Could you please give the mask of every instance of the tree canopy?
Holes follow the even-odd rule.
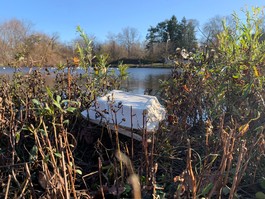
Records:
[[[196,21],[194,20],[187,20],[184,16],[180,22],[177,19],[175,15],[174,15],[168,20],[166,20],[158,23],[155,27],[151,26],[148,30],[148,32],[146,36],[147,43],[146,47],[149,52],[149,54],[155,53],[155,49],[158,45],[161,50],[161,46],[163,48],[165,53],[164,55],[167,55],[174,52],[177,47],[182,48],[189,50],[196,47],[197,46],[196,31],[195,32]]]

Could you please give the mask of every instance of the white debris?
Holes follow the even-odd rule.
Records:
[[[142,129],[146,128],[147,131],[153,131],[157,129],[159,125],[159,122],[165,119],[166,112],[165,108],[161,105],[155,96],[135,94],[118,90],[114,90],[104,96],[98,98],[95,102],[89,109],[82,112],[82,115],[86,118],[99,121],[106,123],[113,124],[117,124],[124,127],[136,129]]]

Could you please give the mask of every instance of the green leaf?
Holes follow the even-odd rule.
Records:
[[[69,124],[69,120],[65,120],[64,119],[63,124]]]
[[[73,112],[77,109],[73,107],[69,107],[65,110],[68,112],[74,113]]]
[[[253,82],[249,82],[251,83],[246,84],[243,89],[243,97],[245,97],[249,94],[251,93],[251,88],[253,84]]]
[[[206,196],[212,188],[213,187],[213,183],[209,183],[202,191],[201,195]]]
[[[40,104],[40,102],[36,99],[32,99],[32,102],[37,105],[39,106]]]
[[[260,181],[260,186],[263,187],[261,188],[265,190],[265,178],[262,178]]]
[[[47,93],[51,99],[53,99],[53,95],[49,87],[46,87]]]
[[[57,95],[56,98],[56,100],[59,104],[61,101],[61,96]]]
[[[50,161],[49,160],[50,156],[48,155],[47,154],[44,158],[44,162],[46,163]]]
[[[79,169],[74,170],[77,171],[75,172],[79,174],[82,175],[82,171]]]
[[[63,104],[67,104],[71,101],[67,99],[66,100],[62,100],[61,103]]]
[[[237,79],[241,76],[238,74],[234,75],[233,76],[234,79]]]
[[[18,143],[20,139],[20,132],[16,132],[15,137],[16,143]]]
[[[223,191],[224,195],[228,195],[230,192],[230,188],[227,186],[225,186],[222,191]]]
[[[60,103],[59,103],[56,101],[54,101],[53,104],[58,108],[61,110],[62,110]]]
[[[46,102],[44,110],[45,109],[48,113],[48,114],[52,115],[54,112],[54,110],[49,107],[47,103]]]
[[[62,155],[60,153],[56,152],[55,151],[54,155],[60,158],[62,158]]]
[[[126,194],[130,193],[132,189],[131,186],[132,185],[126,184],[124,185],[125,191],[124,189],[124,194]]]
[[[36,145],[35,145],[31,148],[30,152],[30,156],[29,159],[31,161],[33,161],[37,160],[38,154],[38,149]]]
[[[47,136],[47,132],[43,129],[39,129],[39,130],[43,136]]]
[[[265,194],[264,193],[260,191],[261,192],[257,192],[255,195],[256,199],[265,199]]]

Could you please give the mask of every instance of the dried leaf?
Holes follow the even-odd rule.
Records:
[[[256,77],[259,77],[259,75],[260,77],[259,72],[256,66],[253,66],[254,74]]]
[[[79,66],[79,64],[80,60],[76,57],[74,57],[73,60],[75,66]]]
[[[209,72],[207,70],[205,73],[205,77],[203,78],[207,79],[211,76]]]
[[[39,171],[38,176],[38,181],[40,185],[43,189],[46,189],[47,187],[47,178],[45,174],[41,171]]]
[[[113,195],[116,196],[121,194],[125,191],[125,187],[120,187],[122,186],[118,187],[118,190],[117,188],[114,184],[112,187],[108,188],[108,192]]]
[[[184,178],[183,178],[180,176],[175,176],[173,180],[175,181],[173,182],[184,182]]]
[[[186,83],[183,87],[183,88],[186,92],[190,92],[190,90],[187,86]]]
[[[249,127],[249,123],[247,123],[239,127],[239,136],[242,136],[248,131]]]

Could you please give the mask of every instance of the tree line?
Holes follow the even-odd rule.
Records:
[[[230,17],[223,17],[217,16],[211,19],[199,29],[197,20],[188,20],[184,17],[179,22],[174,14],[171,18],[158,23],[154,26],[150,26],[147,33],[145,41],[140,41],[140,34],[137,29],[130,27],[125,27],[120,33],[108,35],[105,43],[95,42],[94,38],[90,38],[93,42],[93,53],[96,57],[97,54],[107,54],[109,63],[117,63],[120,61],[125,61],[136,64],[147,63],[153,63],[157,62],[164,63],[171,55],[175,53],[176,48],[184,48],[190,51],[198,48],[199,44],[213,47],[219,44],[217,36],[223,29],[222,21],[225,19],[229,21]],[[82,38],[74,38],[71,42],[67,43],[60,42],[58,34],[49,35],[34,30],[31,23],[16,19],[11,19],[0,24],[0,65],[5,66],[54,66],[69,63],[77,53],[77,43],[82,43]],[[198,29],[203,36],[200,40],[197,37]],[[231,30],[235,24],[231,24]]]

